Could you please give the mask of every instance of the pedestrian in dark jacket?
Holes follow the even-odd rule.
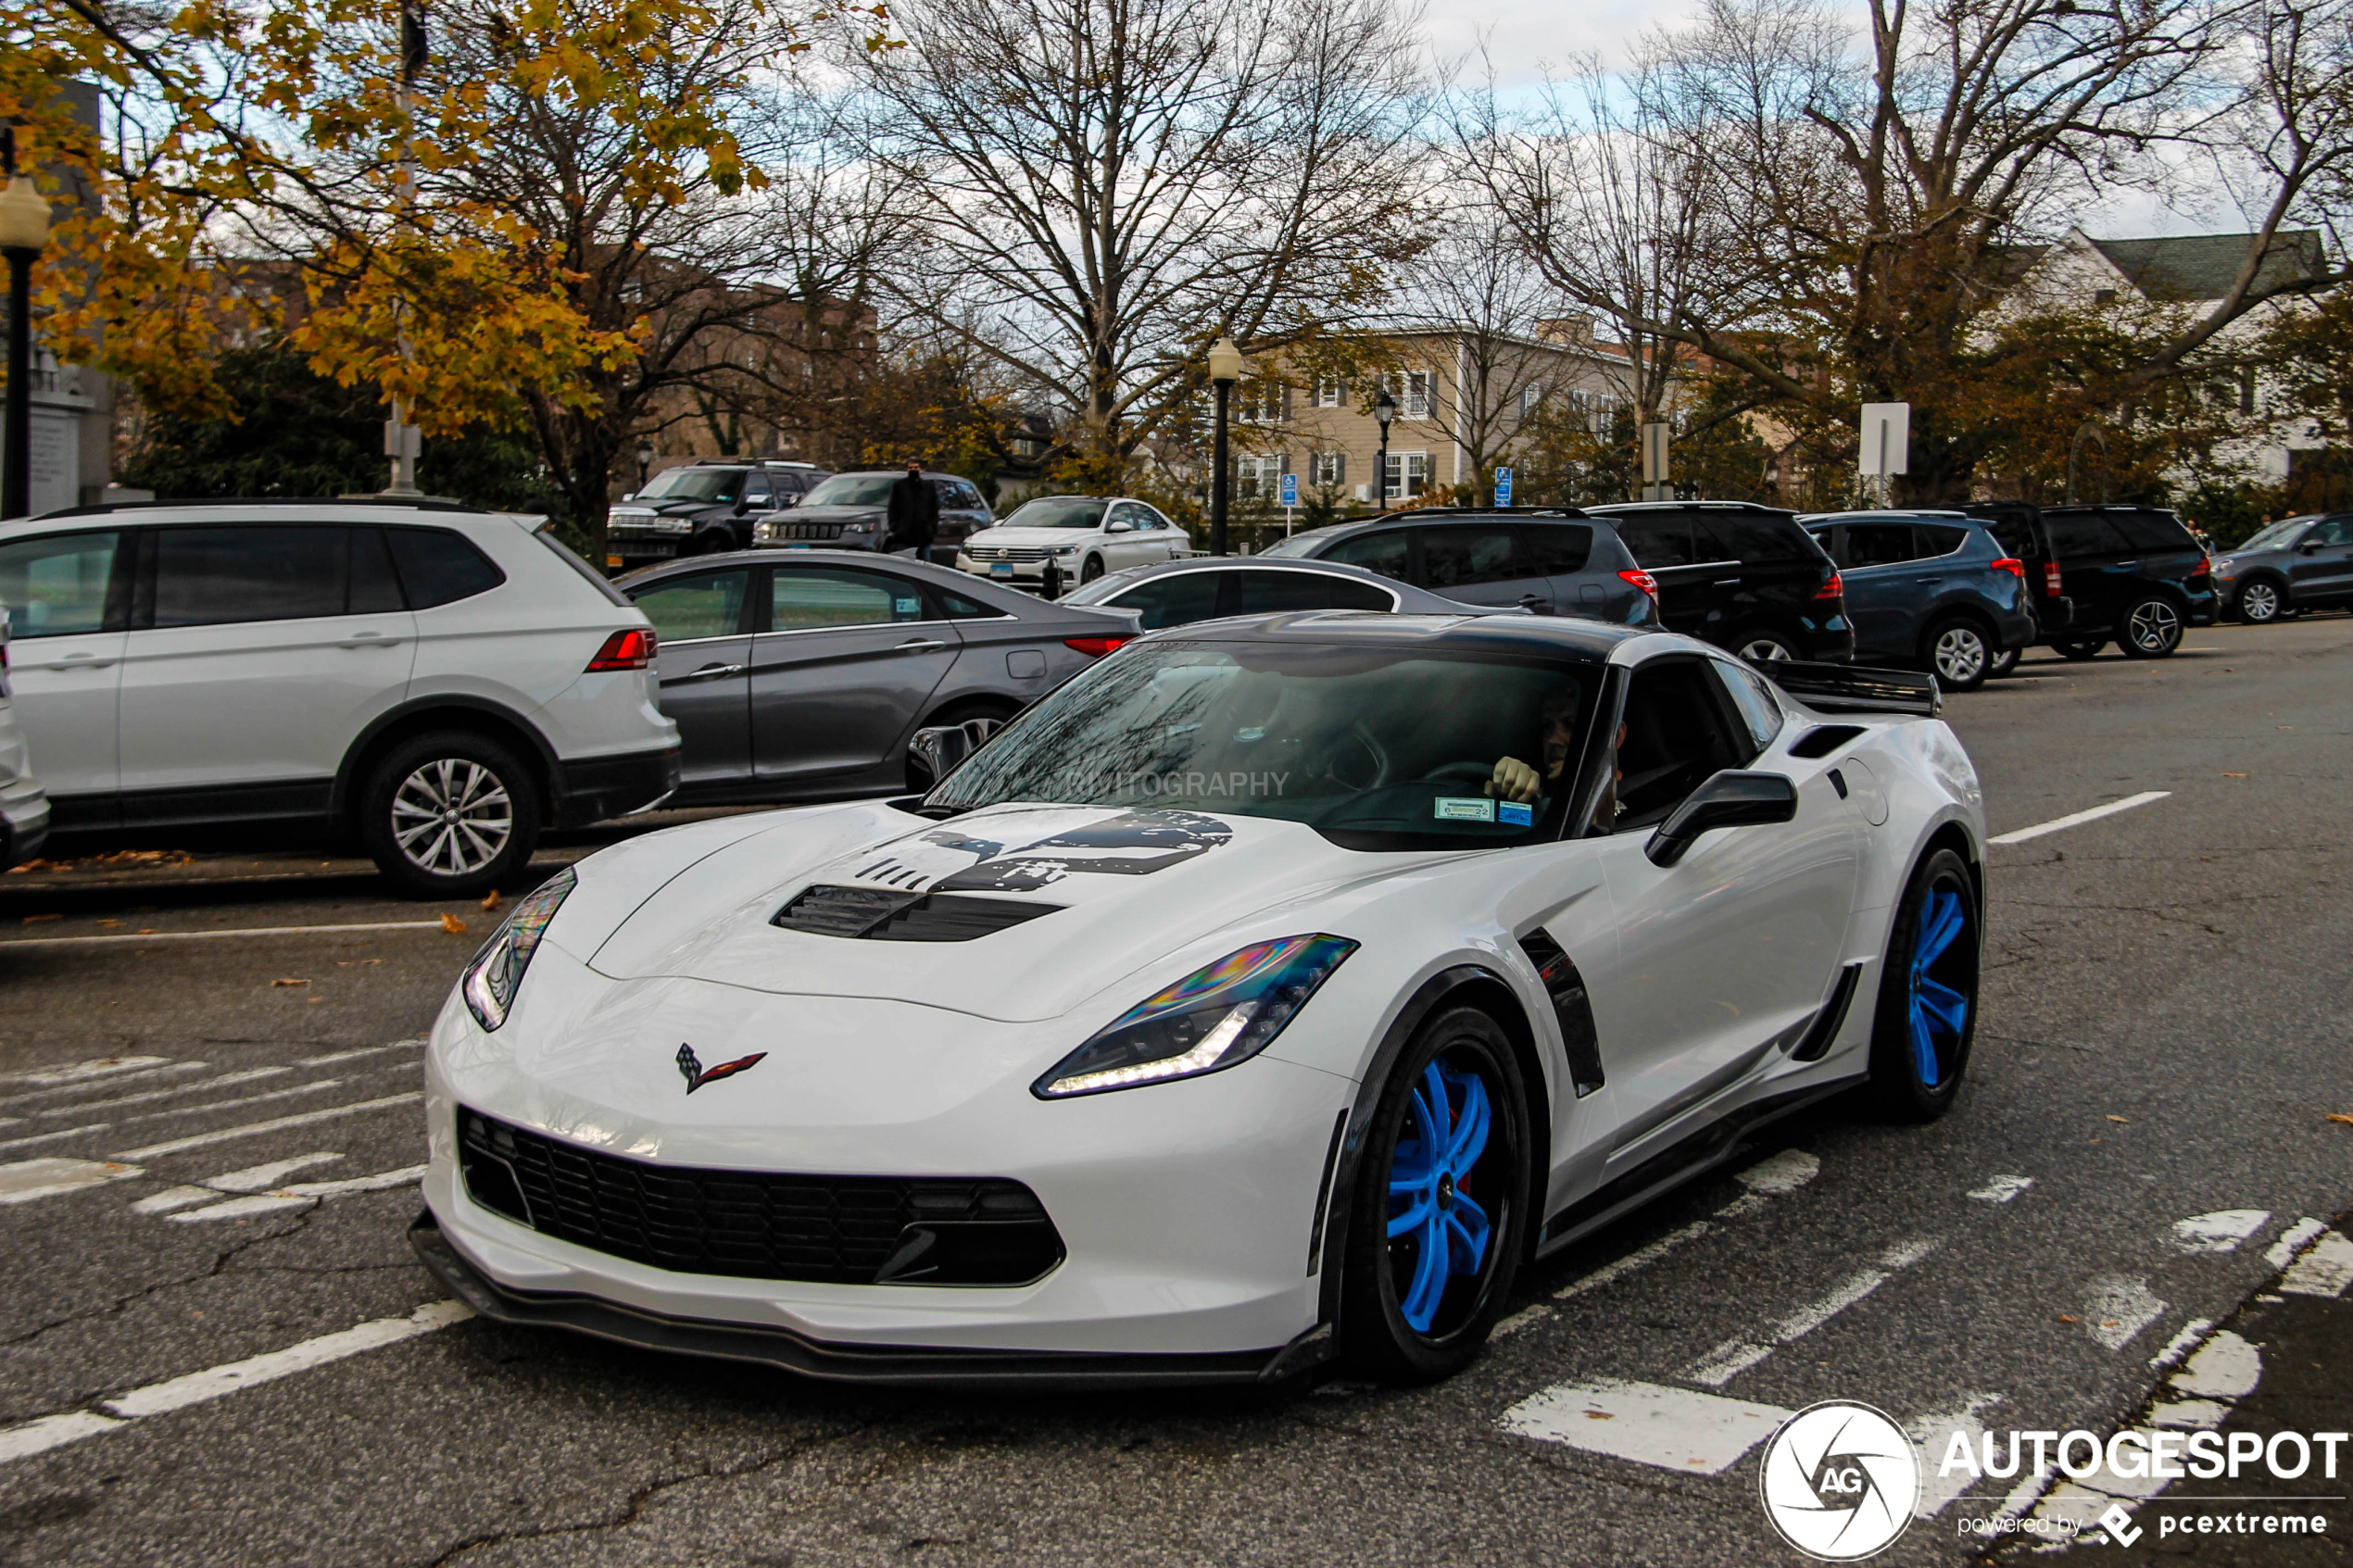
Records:
[[[930,547],[938,532],[939,504],[936,487],[924,475],[920,461],[910,459],[906,475],[893,485],[888,500],[886,550],[892,553],[912,552],[919,559],[928,560]]]

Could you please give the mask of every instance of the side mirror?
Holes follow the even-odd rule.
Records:
[[[2317,553],[2322,546],[2322,543],[2315,539],[2308,539],[2299,546],[2299,553],[2309,555]]]
[[[1785,822],[1794,818],[1798,804],[1795,785],[1782,775],[1761,771],[1725,770],[1715,774],[1695,789],[1658,829],[1645,846],[1646,858],[1660,867],[1675,866],[1703,833],[1718,828]]]
[[[797,505],[799,496],[798,493],[788,492],[776,496],[772,503],[774,508],[779,510],[790,508]]]
[[[1134,532],[1134,523],[1125,520],[1110,521],[1104,530],[1108,533],[1119,533]]]
[[[908,746],[908,757],[929,773],[933,787],[947,778],[1002,726],[1001,721],[985,718],[966,721],[958,725],[929,727],[916,730]]]
[[[636,497],[636,493],[635,492],[626,493],[621,497],[622,501],[626,502],[634,501]]]

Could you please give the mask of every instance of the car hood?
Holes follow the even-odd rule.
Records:
[[[1071,528],[993,526],[974,532],[968,542],[997,546],[1020,546],[1028,547],[1076,545],[1106,537],[1099,531]]]
[[[887,516],[887,507],[858,505],[835,505],[814,506],[802,505],[784,509],[794,521],[812,521],[847,522],[884,520]]]
[[[640,500],[619,504],[610,509],[612,514],[625,518],[631,515],[651,515],[662,517],[681,517],[716,508],[724,509],[732,507],[733,503],[690,498],[680,498],[665,501],[649,501]]]
[[[884,805],[779,813],[764,830],[724,836],[640,899],[625,883],[605,887],[601,855],[581,865],[579,886],[546,937],[609,980],[636,983],[684,977],[772,994],[902,1000],[1011,1022],[1058,1018],[1103,989],[1130,982],[1140,997],[1176,977],[1158,972],[1170,960],[1194,967],[1222,956],[1228,928],[1249,921],[1254,929],[1231,935],[1232,945],[1319,928],[1316,901],[1349,884],[1392,875],[1434,857],[1345,851],[1300,823],[1195,810],[1007,804],[941,821],[919,821]],[[849,897],[961,895],[972,912],[1000,918],[1038,906],[1051,911],[963,940],[890,940],[778,926],[775,917],[813,887],[856,889]]]

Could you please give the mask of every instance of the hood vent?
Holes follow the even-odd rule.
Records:
[[[1054,911],[1063,906],[1022,900],[949,893],[925,895],[881,888],[818,884],[804,891],[774,916],[771,923],[781,928],[838,937],[921,942],[970,941]]]

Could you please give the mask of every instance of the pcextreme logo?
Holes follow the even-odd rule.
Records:
[[[1760,1495],[1768,1520],[1790,1547],[1823,1562],[1852,1562],[1871,1556],[1895,1542],[1910,1521],[1919,1499],[1919,1461],[1912,1441],[1892,1419],[1872,1406],[1847,1400],[1825,1400],[1801,1410],[1781,1424],[1768,1443],[1760,1474]]]

